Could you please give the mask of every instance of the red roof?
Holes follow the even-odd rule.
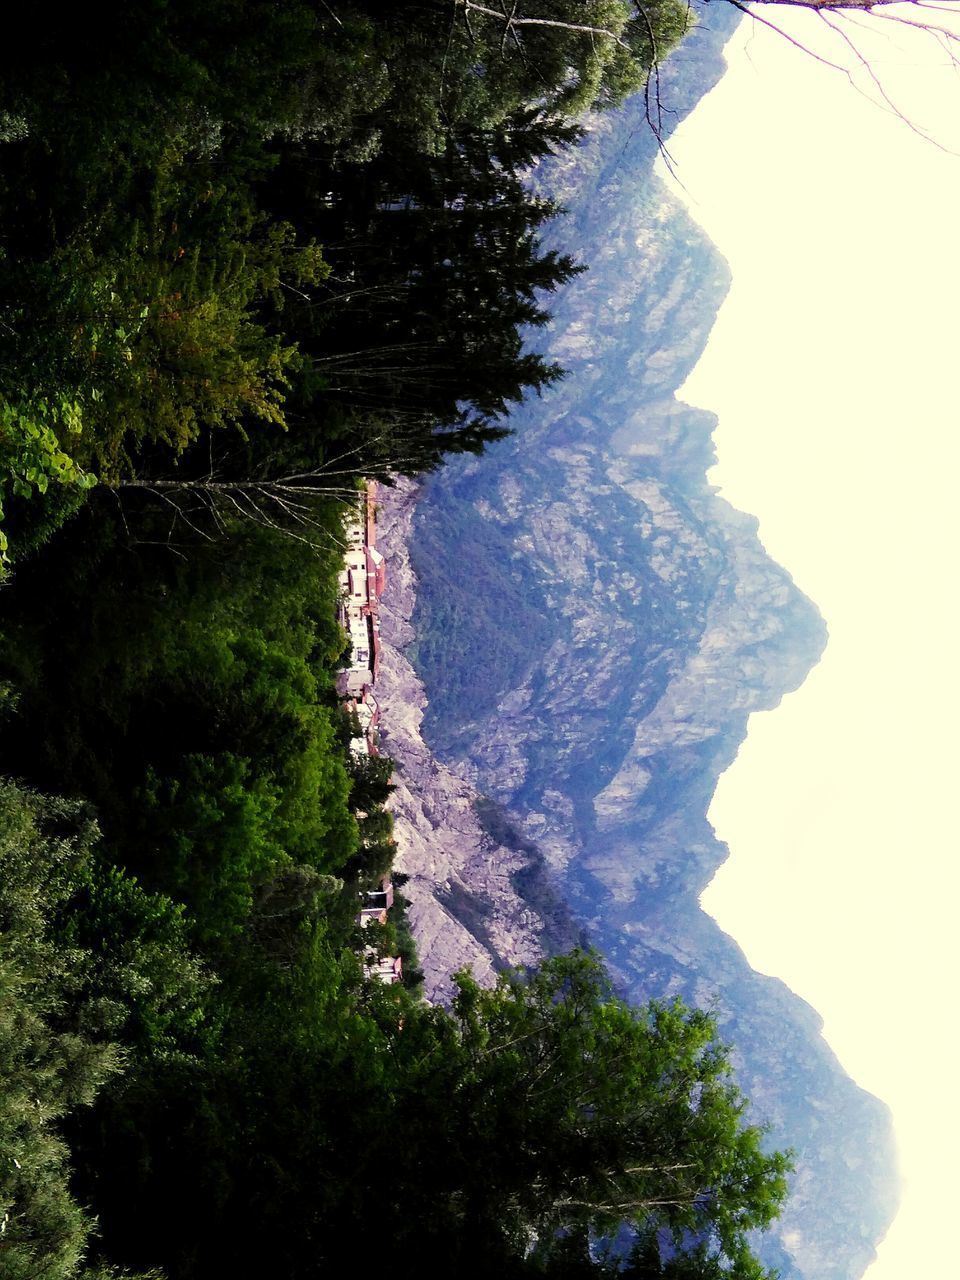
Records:
[[[365,523],[366,527],[365,542],[368,547],[376,546],[376,522],[375,517],[377,485],[375,481],[369,480],[367,484],[365,510]]]
[[[386,565],[384,558],[375,547],[368,546],[366,550],[367,590],[370,598],[378,598],[384,590]]]

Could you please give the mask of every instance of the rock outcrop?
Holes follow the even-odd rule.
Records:
[[[503,845],[491,832],[491,815],[476,790],[432,755],[419,733],[426,697],[422,682],[402,652],[414,637],[409,621],[416,601],[416,583],[407,552],[411,521],[420,490],[410,481],[399,480],[395,489],[382,491],[378,525],[381,543],[390,549],[390,573],[381,602],[382,655],[377,691],[382,713],[382,748],[398,763],[391,803],[398,846],[396,869],[410,876],[403,893],[410,900],[409,917],[423,961],[425,997],[434,1002],[448,1003],[453,993],[452,974],[467,967],[480,982],[493,983],[498,967],[532,964],[548,949],[573,942],[578,934],[558,896],[543,884],[536,907],[531,902],[530,885],[537,879],[538,855],[518,840]]]

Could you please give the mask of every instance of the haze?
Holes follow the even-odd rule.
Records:
[[[820,607],[831,631],[827,653],[801,690],[772,712],[754,716],[738,760],[722,779],[709,815],[732,856],[703,896],[704,907],[740,942],[755,967],[783,978],[824,1015],[826,1036],[853,1077],[893,1107],[905,1200],[868,1280],[895,1280],[942,1270],[940,1241],[951,1215],[960,1123],[951,1087],[958,872],[956,727],[960,719],[957,655],[958,299],[960,295],[960,162],[857,93],[843,78],[747,20],[728,48],[729,72],[672,140],[669,148],[691,210],[732,265],[733,286],[703,358],[681,397],[719,413],[719,465],[710,477],[734,504],[759,516],[764,545]],[[878,30],[898,37],[863,46],[903,111],[948,147],[960,150],[960,80],[934,41],[884,24]],[[763,11],[811,46],[826,48],[816,16],[781,9]]]

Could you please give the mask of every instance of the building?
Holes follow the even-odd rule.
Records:
[[[350,664],[341,671],[336,685],[341,696],[355,698],[362,695],[365,687],[375,684],[379,667],[380,649],[379,601],[385,585],[386,567],[384,558],[375,545],[375,500],[376,484],[371,481],[344,523],[346,548],[343,567],[339,575],[341,594],[339,617],[350,639]]]

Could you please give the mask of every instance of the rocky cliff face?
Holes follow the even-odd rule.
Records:
[[[707,485],[713,419],[673,397],[701,352],[727,284],[726,265],[650,173],[654,145],[638,109],[594,122],[582,146],[532,176],[535,185],[571,210],[554,234],[591,266],[557,301],[548,354],[569,369],[567,380],[515,416],[516,435],[482,460],[453,465],[428,486],[413,520],[411,551],[420,590],[410,626],[412,579],[394,581],[402,596],[392,637],[415,662],[427,688],[423,735],[445,764],[436,764],[396,717],[411,698],[413,673],[405,667],[387,711],[391,741],[412,791],[399,797],[405,861],[419,884],[415,919],[433,991],[443,993],[443,969],[453,957],[484,966],[525,960],[572,929],[559,909],[535,910],[522,897],[539,855],[630,998],[678,994],[716,1010],[725,1038],[735,1045],[739,1080],[776,1144],[798,1151],[798,1170],[785,1215],[762,1249],[765,1261],[802,1280],[852,1280],[862,1274],[893,1211],[892,1144],[886,1109],[847,1080],[821,1036],[818,1016],[781,983],[751,971],[738,947],[699,910],[698,895],[726,854],[705,817],[717,778],[735,757],[750,711],[772,707],[801,682],[826,643],[824,622],[758,542],[756,520],[733,509]],[[681,50],[663,94],[682,111],[709,85],[724,32],[704,30]],[[519,833],[498,849],[480,828],[469,786],[496,801]]]
[[[384,749],[398,764],[391,803],[398,847],[396,868],[411,877],[403,891],[410,901],[409,917],[423,961],[426,998],[446,1004],[453,995],[452,974],[468,967],[479,981],[492,983],[499,966],[533,964],[544,951],[573,944],[580,936],[557,893],[545,882],[531,894],[538,881],[539,857],[515,836],[505,844],[491,832],[492,815],[474,788],[433,756],[420,734],[426,699],[423,684],[402,652],[414,638],[410,620],[416,601],[416,583],[408,553],[412,519],[420,491],[412,482],[400,480],[395,490],[383,491],[378,523],[380,543],[390,550],[388,584],[381,602],[382,661],[376,690],[383,714],[381,735]]]

